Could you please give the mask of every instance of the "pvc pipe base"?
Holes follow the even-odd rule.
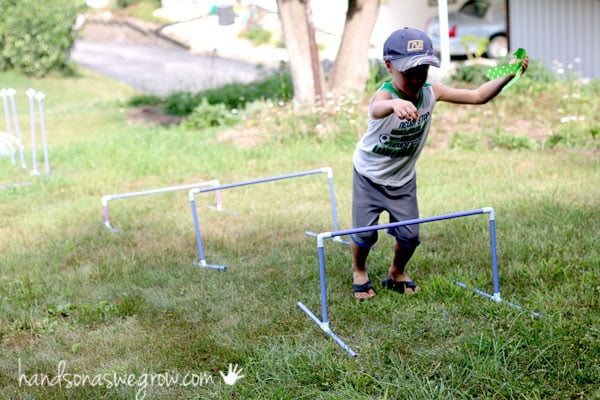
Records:
[[[535,317],[540,318],[544,316],[539,313],[532,311],[528,310],[520,305],[507,301],[501,298],[499,293],[491,294],[476,288],[470,288],[473,292],[489,299],[493,300],[498,303],[504,303],[513,308],[528,312]],[[465,289],[470,289],[465,283],[455,280],[454,279],[453,283]]]
[[[211,264],[207,264],[204,260],[200,261],[195,261],[194,260],[193,265],[198,266],[203,268],[221,270],[225,270],[228,268],[225,266]]]
[[[351,356],[355,358],[357,357],[357,353],[353,350],[338,337],[330,328],[328,322],[324,322],[319,319],[312,311],[301,302],[297,302],[297,306],[303,311],[318,325],[320,329],[333,339],[336,343],[339,346],[347,352]]]

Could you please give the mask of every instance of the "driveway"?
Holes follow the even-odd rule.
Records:
[[[231,82],[250,82],[261,77],[261,72],[255,64],[242,61],[207,55],[193,54],[187,49],[176,45],[161,45],[103,41],[94,41],[85,39],[77,41],[71,54],[71,59],[81,66],[127,84],[146,94],[165,96],[173,92],[189,91],[195,92],[210,88],[218,87]]]

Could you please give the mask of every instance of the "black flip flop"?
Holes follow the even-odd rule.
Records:
[[[382,281],[382,285],[383,287],[401,294],[404,294],[406,288],[412,289],[414,292],[418,286],[414,281],[395,281],[390,278],[388,278]]]
[[[355,293],[369,293],[369,291],[373,289],[372,284],[370,278],[366,283],[362,284],[352,284],[354,292]],[[358,300],[362,300],[364,299],[360,299]]]

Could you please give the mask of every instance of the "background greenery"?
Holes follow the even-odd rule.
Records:
[[[326,243],[330,327],[360,355],[351,359],[295,305],[300,300],[320,316],[319,275],[315,240],[303,232],[332,230],[325,175],[236,188],[222,192],[223,206],[237,213],[213,212],[214,194],[196,196],[208,262],[229,266],[225,273],[192,266],[198,255],[187,193],[181,192],[111,201],[109,215],[118,232],[113,234],[102,225],[101,196],[217,179],[224,184],[329,166],[333,169],[340,227],[350,227],[351,151],[365,126],[367,99],[342,98],[302,112],[265,93],[264,100],[248,102],[226,124],[160,126],[134,123],[128,118],[135,94],[130,88],[83,70],[71,77],[35,79],[13,72],[0,73],[1,85],[17,88],[22,131],[29,132],[25,90],[31,87],[46,93],[45,107],[52,175],[35,179],[1,158],[0,184],[33,182],[0,191],[0,397],[14,399],[135,398],[139,387],[25,385],[19,374],[57,376],[61,359],[68,373],[81,374],[206,374],[214,379],[199,387],[149,385],[140,393],[151,399],[183,398],[220,399],[391,399],[520,398],[537,399],[600,398],[600,268],[600,164],[598,158],[598,82],[583,84],[576,80],[539,80],[542,74],[529,73],[508,92],[482,108],[438,104],[430,141],[418,164],[421,214],[427,216],[491,206],[496,210],[501,293],[504,299],[528,308],[524,312],[481,297],[452,283],[456,279],[491,293],[492,289],[487,218],[473,217],[422,225],[422,243],[409,269],[424,291],[417,296],[401,296],[377,288],[377,299],[360,303],[352,299],[349,250],[341,244]],[[385,276],[391,257],[392,240],[383,233],[369,260],[374,282]],[[231,363],[242,366],[245,377],[233,386],[224,385],[219,375]],[[215,115],[205,111],[187,114],[191,120]],[[233,114],[221,102],[216,114]],[[544,318],[534,318],[527,310],[541,312]]]
[[[75,28],[77,13],[84,9],[84,3],[76,0],[57,0],[47,1],[25,0],[0,0],[0,56],[0,70],[17,70],[27,75],[40,77],[53,73],[68,74],[72,72],[73,67],[69,61],[69,55],[77,35]]]

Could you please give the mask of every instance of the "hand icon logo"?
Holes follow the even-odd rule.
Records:
[[[228,374],[226,376],[222,371],[218,371],[222,377],[225,384],[230,385],[234,385],[236,381],[246,376],[244,375],[240,375],[238,374],[242,372],[243,368],[239,368],[239,371],[238,369],[238,365],[232,366],[232,364],[229,364]]]

